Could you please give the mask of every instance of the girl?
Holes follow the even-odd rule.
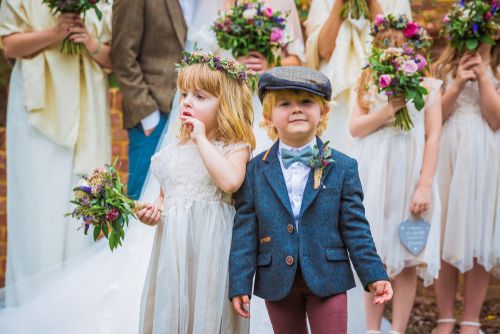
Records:
[[[17,59],[11,76],[7,116],[8,176],[8,227],[9,231],[6,285],[13,287],[7,291],[6,304],[12,306],[21,304],[30,299],[42,283],[41,276],[33,277],[50,268],[57,267],[72,255],[79,253],[93,241],[75,228],[70,219],[63,217],[63,213],[69,211],[72,185],[76,184],[76,173],[83,173],[110,160],[111,147],[110,126],[108,108],[107,75],[103,67],[110,68],[110,32],[111,4],[102,4],[103,19],[99,20],[93,11],[88,12],[84,23],[79,15],[66,13],[54,18],[47,6],[40,1],[22,0],[3,0],[0,9],[0,43],[6,57]],[[67,38],[76,43],[82,43],[88,51],[79,56],[63,54],[59,50],[63,40]],[[21,291],[19,283],[31,277],[33,281]]]
[[[494,217],[499,163],[494,134],[494,129],[498,127],[494,117],[500,103],[500,47],[498,43],[499,34],[496,46],[481,44],[477,51],[460,56],[456,50],[449,45],[435,65],[435,75],[446,82],[443,91],[442,106],[443,120],[442,149],[438,169],[439,189],[442,208],[442,260],[440,274],[435,286],[439,315],[436,334],[447,334],[453,331],[455,321],[453,312],[459,272],[464,273],[464,313],[461,325],[460,333],[478,333],[480,325],[478,321],[488,286],[489,273],[499,256],[493,254],[494,244],[492,236],[495,228]]]
[[[305,51],[300,21],[295,3],[291,0],[267,0],[262,2],[273,10],[273,12],[279,11],[284,15],[288,13],[287,19],[285,25],[284,37],[291,42],[281,53],[281,66],[297,66],[302,64],[305,60]],[[273,142],[267,135],[267,131],[263,128],[265,122],[262,116],[262,106],[256,94],[253,96],[253,105],[255,117],[253,129],[257,142],[254,154],[255,155],[269,148]],[[238,58],[238,62],[246,65],[251,70],[262,73],[271,67],[263,55],[256,51],[252,51],[246,56]],[[235,0],[226,0],[225,8],[230,8],[235,2]]]
[[[378,14],[405,14],[411,17],[411,11],[410,0],[367,0],[370,15],[369,20],[363,19],[355,20],[350,18],[344,20],[340,15],[340,11],[346,0],[312,0],[308,18],[304,23],[306,30],[306,61],[309,66],[319,70],[330,78],[333,85],[332,96],[337,105],[329,117],[329,124],[323,138],[331,141],[331,147],[351,155],[352,138],[348,132],[348,122],[351,91],[356,85],[361,72],[361,68],[371,47],[370,24]]]
[[[227,270],[234,213],[230,194],[239,188],[244,179],[246,164],[255,145],[252,129],[252,106],[251,93],[245,82],[239,79],[245,68],[228,59],[222,59],[214,70],[209,64],[221,58],[196,52],[184,58],[177,82],[180,93],[180,103],[182,126],[178,142],[169,146],[153,156],[151,167],[161,186],[160,195],[154,204],[149,204],[138,213],[139,220],[150,225],[158,225],[142,300],[140,333],[247,333],[248,322],[241,319],[235,314],[227,300]]]
[[[441,81],[425,77],[424,84],[429,92],[426,98],[425,109],[418,113],[413,103],[407,103],[401,98],[388,99],[385,94],[377,92],[369,70],[365,70],[360,79],[357,99],[349,121],[349,129],[352,136],[356,138],[353,147],[353,156],[358,160],[360,177],[365,193],[366,216],[369,222],[378,251],[392,280],[394,292],[392,326],[391,333],[404,333],[411,313],[417,286],[417,270],[427,286],[437,276],[439,269],[439,223],[440,207],[437,195],[437,185],[434,177],[438,156],[438,148],[441,125],[441,106],[439,89]],[[420,254],[414,255],[407,250],[400,241],[398,235],[398,227],[401,222],[415,218],[422,218],[431,224],[427,245]],[[397,30],[396,25],[375,35],[373,43],[374,47],[400,46],[408,42],[401,30]],[[368,333],[380,333],[380,324],[384,306],[374,305],[367,296],[365,303]],[[409,131],[404,131],[394,126],[394,115],[406,105],[409,111],[415,126]]]

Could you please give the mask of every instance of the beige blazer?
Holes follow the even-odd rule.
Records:
[[[179,61],[187,33],[187,29],[182,10],[178,0],[114,0],[113,5],[112,32],[112,54],[113,69],[123,95],[123,122],[125,128],[130,128],[136,125],[144,118],[156,110],[163,112],[170,112],[172,102],[175,91],[175,83],[176,79],[175,64]]]

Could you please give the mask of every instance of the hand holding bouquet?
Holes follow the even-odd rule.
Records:
[[[46,4],[54,15],[59,13],[63,14],[67,13],[71,13],[79,15],[83,14],[84,16],[88,10],[94,10],[99,20],[102,18],[102,13],[99,9],[97,5],[100,0],[42,0],[44,4]],[[73,55],[81,54],[84,50],[84,46],[82,43],[72,42],[68,37],[63,40],[61,48],[61,52],[68,54]]]
[[[230,50],[235,58],[248,55],[252,51],[256,51],[262,54],[266,59],[270,66],[280,65],[280,51],[289,44],[287,43],[284,30],[286,18],[288,14],[284,16],[279,11],[275,12],[263,3],[256,0],[253,0],[248,3],[242,4],[237,3],[230,9],[222,13],[213,24],[212,28],[215,32],[218,44],[223,49]]]
[[[424,95],[428,94],[426,88],[421,85],[427,66],[427,61],[426,57],[416,52],[411,48],[406,46],[402,48],[391,47],[383,50],[373,48],[369,58],[367,67],[371,70],[371,74],[379,93],[384,92],[389,98],[403,96],[406,102],[413,102],[417,110],[422,110],[425,104]],[[413,124],[407,108],[406,106],[395,114],[395,126],[407,131],[411,130]]]
[[[93,226],[93,234],[94,240],[97,240],[101,231],[108,240],[110,249],[113,250],[121,245],[125,235],[124,226],[128,226],[129,216],[135,217],[136,212],[142,209],[141,205],[126,196],[124,186],[121,182],[120,178],[114,165],[108,165],[104,167],[97,168],[87,175],[83,175],[80,185],[73,189],[75,197],[71,202],[76,205],[72,212],[65,214],[83,220],[82,226],[86,235],[91,225]]]
[[[341,9],[340,16],[345,19],[348,18],[356,19],[360,19],[361,17],[368,18],[369,14],[369,10],[368,5],[366,0],[344,0],[344,3]]]
[[[449,11],[443,18],[443,25],[441,33],[447,36],[452,46],[457,49],[460,55],[468,51],[474,51],[479,47],[481,43],[495,44],[494,36],[500,27],[500,0],[493,0],[489,1],[481,0],[471,0],[467,1],[461,0],[458,4],[454,4]]]

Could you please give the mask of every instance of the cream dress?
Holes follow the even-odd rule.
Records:
[[[215,183],[208,172],[194,144],[171,144],[152,157],[151,170],[158,180],[164,193],[163,217],[157,228],[142,298],[141,311],[140,333],[191,334],[248,333],[249,322],[236,314],[227,296],[228,280],[228,266],[235,209],[231,203],[231,196],[223,192]],[[216,147],[225,157],[234,152],[249,147],[245,144],[226,144],[215,142]]]
[[[330,59],[326,61],[321,59],[318,52],[319,34],[322,27],[327,20],[336,0],[312,0],[308,18],[305,23],[307,40],[306,45],[306,56],[307,66],[317,69],[326,75],[332,83],[332,99],[336,102],[330,114],[328,127],[321,138],[332,141],[330,146],[347,154],[351,154],[352,138],[348,132],[347,126],[349,115],[351,89],[355,87],[371,47],[370,22],[364,18],[359,20],[347,19],[341,25],[337,39],[335,49]],[[385,13],[406,14],[411,18],[411,8],[409,0],[378,0]]]
[[[391,123],[364,137],[355,140],[353,144],[353,156],[358,160],[360,177],[364,192],[364,202],[366,214],[379,255],[386,266],[386,270],[391,278],[397,275],[406,267],[419,265],[419,274],[424,280],[424,285],[429,285],[437,277],[440,267],[439,246],[440,228],[440,207],[436,177],[433,182],[431,206],[421,217],[413,217],[410,211],[411,202],[418,182],[423,162],[425,143],[425,114],[435,101],[436,95],[440,94],[441,80],[426,78],[424,84],[429,90],[424,110],[418,112],[412,102],[407,104],[414,126],[411,131],[406,132],[397,128]],[[424,249],[419,255],[415,256],[404,247],[398,238],[398,227],[401,222],[415,218],[422,218],[431,224],[427,243]],[[387,104],[387,95],[376,93],[373,86],[372,92],[366,97],[371,103],[370,112],[376,112]]]
[[[489,271],[496,264],[499,254],[494,255],[495,243],[493,239],[495,228],[495,208],[497,204],[497,192],[500,162],[495,135],[481,114],[478,86],[476,82],[469,82],[461,92],[457,100],[452,113],[443,125],[441,141],[441,151],[438,169],[438,177],[442,208],[442,259],[464,272],[472,269],[474,258]],[[500,81],[494,77],[490,67],[488,67],[487,74],[498,89],[500,89]],[[450,76],[448,84],[453,82]],[[498,252],[498,242],[496,246]]]

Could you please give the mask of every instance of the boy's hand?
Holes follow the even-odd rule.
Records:
[[[142,222],[147,225],[153,226],[157,225],[160,221],[161,215],[161,210],[156,207],[155,205],[151,204],[145,204],[144,207],[137,212],[137,218]]]
[[[389,281],[377,281],[375,282],[370,284],[369,287],[370,292],[372,292],[374,296],[374,304],[377,305],[381,305],[392,299],[393,293],[392,287]]]
[[[248,295],[244,295],[242,296],[237,296],[232,298],[232,300],[233,306],[235,310],[241,317],[246,318],[250,318],[249,306],[250,304],[249,296]]]

